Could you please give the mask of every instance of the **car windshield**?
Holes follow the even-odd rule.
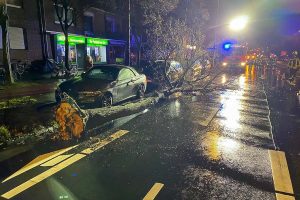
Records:
[[[89,71],[87,77],[90,79],[96,79],[112,81],[117,79],[120,69],[115,67],[107,66],[100,66],[102,67],[97,67]]]

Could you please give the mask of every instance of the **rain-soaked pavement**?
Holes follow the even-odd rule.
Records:
[[[219,85],[223,84],[225,89],[218,90],[206,96],[182,96],[162,103],[156,107],[144,112],[117,120],[108,124],[105,129],[95,130],[98,135],[89,141],[84,142],[63,155],[74,157],[82,155],[76,162],[69,164],[63,161],[64,167],[56,163],[52,165],[44,166],[39,165],[1,184],[0,194],[13,199],[37,199],[50,200],[55,199],[102,200],[126,200],[143,199],[155,183],[161,183],[162,188],[152,190],[149,195],[158,194],[155,199],[167,200],[234,199],[240,200],[244,199],[267,200],[276,199],[268,150],[275,150],[274,140],[279,139],[273,137],[274,131],[270,122],[270,108],[263,80],[256,75],[254,70],[247,67],[244,73],[233,74],[225,73],[216,81]],[[45,148],[38,147],[31,152],[3,163],[0,166],[5,166],[5,170],[1,167],[0,177],[1,181],[39,154],[45,153]],[[119,130],[126,130],[120,138],[114,134]],[[96,143],[94,150],[81,151],[91,146],[91,143]],[[113,135],[110,139],[106,140],[109,135]]]
[[[300,199],[300,144],[299,146],[300,136],[299,132],[300,128],[300,96],[296,95],[297,91],[282,79],[282,73],[279,73],[274,70],[268,70],[270,71],[264,71],[261,75],[261,77],[264,81],[265,88],[268,98],[268,100],[271,112],[271,120],[273,127],[273,132],[276,148],[281,150],[285,152],[287,159],[295,193],[297,199]]]

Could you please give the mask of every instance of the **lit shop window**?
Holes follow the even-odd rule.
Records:
[[[87,47],[87,55],[92,57],[94,63],[105,63],[107,62],[106,57],[106,48],[105,46],[101,46],[99,47],[96,46],[92,47]]]

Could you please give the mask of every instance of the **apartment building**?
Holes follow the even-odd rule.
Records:
[[[55,9],[55,7],[52,0],[7,0],[9,20],[9,32],[11,52],[11,60],[27,60],[30,62],[37,60],[44,60],[48,58],[52,58],[59,62],[63,60],[65,49],[64,45],[65,39]],[[87,55],[91,56],[95,63],[118,63],[122,64],[126,62],[128,34],[128,16],[126,14],[108,12],[97,6],[85,6],[83,2],[79,0],[73,0],[73,5],[79,5],[78,9],[70,7],[70,16],[75,9],[78,13],[76,19],[69,30],[70,55],[69,55],[71,63],[76,63],[80,67],[84,67],[85,60]]]

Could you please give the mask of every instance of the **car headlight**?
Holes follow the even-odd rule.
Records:
[[[227,66],[229,64],[225,62],[224,63],[223,61],[222,66]]]

